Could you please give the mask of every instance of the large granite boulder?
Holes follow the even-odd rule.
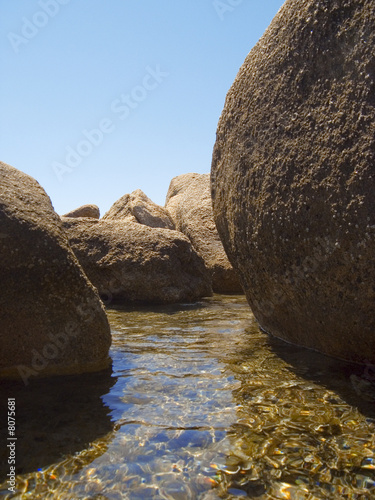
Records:
[[[97,288],[104,301],[108,303],[112,301],[155,303],[172,303],[184,301],[194,301],[202,297],[212,295],[209,275],[202,260],[194,250],[186,237],[178,232],[166,229],[156,228],[124,220],[106,220],[96,221],[85,219],[71,219],[67,218],[62,221],[71,246],[88,277]]]
[[[1,283],[0,300],[0,377],[22,377],[26,383],[30,376],[56,374],[78,373],[101,369],[108,365],[108,352],[111,341],[109,326],[103,306],[96,291],[87,278],[70,248],[59,217],[54,211],[49,198],[41,187],[34,179],[10,166],[0,162],[0,279]]]
[[[129,194],[126,194],[114,203],[107,213],[103,216],[103,220],[126,220],[130,222],[136,222],[151,227],[158,228],[175,229],[174,224],[168,212],[162,207],[156,204],[144,194],[142,190],[138,189]]]
[[[99,219],[100,217],[100,211],[98,206],[93,204],[86,204],[63,215],[63,217],[76,218],[82,218],[80,217]]]
[[[375,363],[375,26],[375,3],[363,0],[287,0],[259,42],[248,55],[229,92],[218,127],[212,165],[212,190],[214,214],[217,226],[230,260],[239,273],[251,308],[263,329],[286,340],[347,360]]]
[[[239,280],[226,255],[214,222],[213,216],[209,174],[189,173],[172,178],[166,198],[166,208],[171,215],[177,230],[185,234],[190,240],[196,251],[202,256],[211,275],[213,290],[218,293],[243,293]]]

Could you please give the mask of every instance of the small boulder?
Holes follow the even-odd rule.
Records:
[[[215,220],[229,258],[241,277],[248,301],[261,327],[268,332],[286,340],[340,358],[357,362],[375,363],[375,97],[375,2],[366,0],[319,1],[313,0],[287,0],[261,39],[248,55],[229,92],[218,127],[212,162],[212,192]]]
[[[166,208],[171,215],[176,228],[187,236],[195,249],[203,258],[212,278],[212,286],[214,291],[218,293],[243,293],[239,280],[226,255],[214,222],[213,216],[209,174],[189,173],[172,178],[166,198]]]
[[[124,195],[123,197],[116,201],[106,214],[103,216],[103,220],[126,220],[130,222],[136,222],[151,227],[158,228],[175,229],[174,224],[168,212],[162,207],[156,204],[144,194],[142,190],[138,189],[129,194]]]
[[[192,247],[188,238],[176,231],[159,228],[152,228],[145,225],[124,220],[106,220],[94,221],[86,219],[72,219],[64,218],[63,224],[71,246],[88,277],[97,288],[104,301],[108,302],[115,301],[153,303],[175,303],[183,301],[191,302],[203,297],[212,295],[209,275],[202,260]]]
[[[103,306],[96,291],[88,280],[70,247],[59,216],[54,211],[50,200],[40,185],[31,177],[10,166],[0,162],[0,274],[1,280],[0,303],[0,377],[22,377],[26,383],[30,376],[79,373],[101,369],[108,365],[108,352],[111,342],[110,329]]]
[[[62,216],[64,217],[75,218],[88,218],[99,219],[100,217],[100,211],[98,206],[91,204],[86,204],[76,209],[71,211],[64,215]]]

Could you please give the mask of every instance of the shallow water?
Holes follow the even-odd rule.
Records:
[[[112,369],[98,374],[33,381],[27,388],[15,383],[1,383],[0,394],[2,404],[9,397],[15,397],[17,406],[17,495],[8,494],[6,481],[0,485],[0,497],[27,499],[199,499],[206,500],[239,498],[278,499],[375,499],[375,373],[372,367],[356,367],[283,343],[260,332],[242,296],[217,296],[196,304],[162,307],[124,307],[108,311],[113,333]],[[4,463],[6,452],[2,445],[0,474],[2,482],[10,468]],[[5,411],[2,407],[2,441],[4,443]]]

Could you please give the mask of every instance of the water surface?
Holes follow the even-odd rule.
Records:
[[[0,487],[2,498],[59,499],[177,499],[199,499],[206,500],[239,498],[278,499],[375,499],[374,371],[370,368],[356,367],[283,343],[260,332],[243,296],[216,296],[196,304],[153,307],[122,307],[108,311],[113,337],[111,370],[99,374],[35,381],[26,388],[20,384],[3,383],[0,390],[0,398],[17,397],[17,495],[7,494],[5,481]],[[1,482],[5,477],[4,452],[1,457]]]

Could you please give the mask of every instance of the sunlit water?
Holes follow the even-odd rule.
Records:
[[[242,296],[217,296],[196,304],[162,307],[125,307],[108,311],[113,333],[112,369],[99,374],[34,381],[26,388],[19,384],[1,382],[0,397],[2,404],[9,397],[15,397],[17,406],[17,495],[9,494],[5,480],[0,487],[0,498],[39,499],[177,499],[199,499],[206,500],[239,498],[276,499],[375,499],[375,371],[370,367],[356,367],[283,343],[260,332]],[[5,441],[6,413],[1,407],[1,482],[9,471]]]

